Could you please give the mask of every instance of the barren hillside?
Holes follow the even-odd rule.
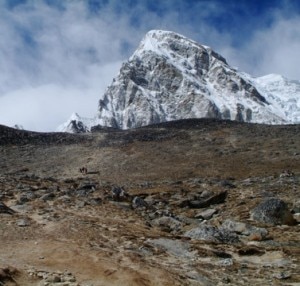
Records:
[[[79,135],[62,133],[38,133],[16,130],[0,126],[0,285],[209,285],[297,285],[300,281],[300,241],[299,237],[300,205],[300,125],[273,126],[241,123],[235,122],[200,119],[179,121],[124,131],[112,130]],[[286,208],[282,222],[270,223],[258,219],[252,215],[256,206],[265,201],[284,201]],[[281,210],[275,214],[276,219],[281,219]],[[84,166],[88,172],[79,172]]]

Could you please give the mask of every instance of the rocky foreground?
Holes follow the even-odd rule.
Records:
[[[75,135],[59,133],[36,133],[0,127],[0,285],[155,285],[300,285],[300,187],[300,125],[274,126],[245,124],[227,121],[205,120],[186,120],[125,131],[108,130],[82,135]]]

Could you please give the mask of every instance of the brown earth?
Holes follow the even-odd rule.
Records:
[[[250,211],[265,198],[274,197],[284,200],[293,211],[295,219],[299,221],[298,209],[300,205],[300,125],[272,126],[212,120],[186,120],[126,131],[105,131],[89,134],[37,133],[15,130],[0,125],[0,201],[13,210],[15,214],[0,213],[0,285],[195,285],[300,285],[300,225],[264,225],[250,219]],[[219,228],[226,219],[265,229],[267,236],[255,231],[250,234],[237,233],[238,242],[218,242],[186,238],[186,231],[201,225],[210,225]],[[122,187],[127,192],[127,197],[116,197],[112,192],[113,187]],[[206,191],[212,199],[203,207],[194,207],[199,200],[203,200]],[[136,195],[148,205],[133,208],[132,200]],[[204,221],[198,213],[212,209],[216,212]],[[215,201],[216,194],[225,193],[222,201]],[[87,167],[87,174],[79,173],[81,167]]]

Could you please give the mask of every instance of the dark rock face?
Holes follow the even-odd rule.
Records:
[[[252,211],[252,218],[257,221],[269,224],[276,225],[280,225],[284,224],[289,225],[293,225],[297,223],[294,219],[285,202],[279,199],[273,198],[266,200],[260,204],[254,209]]]
[[[70,128],[72,131],[72,133],[84,133],[88,132],[88,128],[85,126],[83,122],[75,120],[72,120],[70,123]]]

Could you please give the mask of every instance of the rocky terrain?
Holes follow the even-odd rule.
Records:
[[[93,133],[79,134],[53,133],[37,133],[0,126],[0,285],[46,285],[50,286],[101,285],[300,285],[300,187],[300,125],[273,126],[207,119],[190,119],[123,131],[100,128]]]

